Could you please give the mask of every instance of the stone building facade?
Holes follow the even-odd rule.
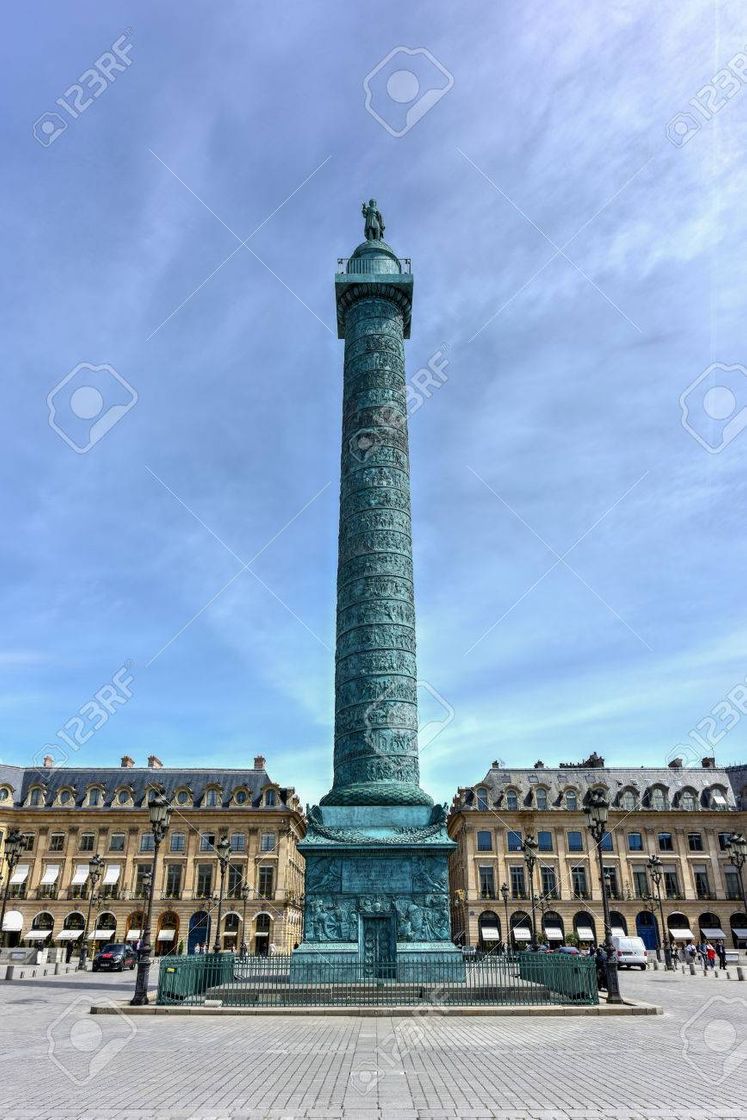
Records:
[[[296,848],[306,828],[296,792],[271,780],[260,755],[248,769],[171,769],[151,755],[148,767],[139,767],[126,755],[118,769],[53,767],[51,757],[41,769],[0,765],[0,828],[2,844],[11,828],[23,833],[25,849],[12,875],[3,926],[6,945],[81,945],[90,897],[88,863],[97,852],[103,858],[103,872],[91,910],[89,946],[111,940],[136,942],[143,927],[146,895],[142,880],[154,860],[147,802],[152,789],[163,789],[173,805],[169,830],[158,854],[151,935],[156,954],[194,951],[197,944],[214,944],[220,871],[215,846],[224,834],[230,839],[231,855],[226,877],[220,939],[223,948],[241,947],[244,904],[240,893],[244,882],[250,887],[246,910],[246,942],[251,953],[289,952],[301,938],[304,860]],[[8,879],[3,847],[3,890]]]
[[[539,763],[532,769],[508,769],[496,762],[478,784],[458,789],[449,814],[448,830],[458,846],[451,859],[452,932],[460,942],[486,950],[507,939],[514,948],[529,940],[532,919],[528,878],[521,845],[528,832],[538,839],[537,864],[534,871],[536,932],[551,944],[576,939],[581,945],[604,939],[602,900],[596,852],[587,829],[582,803],[588,790],[602,788],[610,802],[609,831],[604,843],[604,867],[614,929],[641,936],[653,950],[661,931],[659,909],[646,898],[656,893],[646,865],[652,853],[661,859],[665,935],[683,943],[688,932],[713,938],[722,930],[727,947],[747,947],[747,920],[739,879],[724,842],[730,833],[747,831],[747,772],[744,768],[718,769],[713,759],[704,759],[701,766],[684,768],[678,760],[664,768],[608,768],[596,754],[584,763],[551,769]]]

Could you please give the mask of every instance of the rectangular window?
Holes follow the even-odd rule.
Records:
[[[507,836],[507,844],[509,852],[517,852],[522,850],[522,835],[521,831],[509,830]]]
[[[79,850],[82,852],[93,852],[95,848],[95,833],[81,833],[79,840]]]
[[[721,851],[725,851],[729,849],[730,844],[729,844],[731,833],[725,832],[718,834],[719,847]]]
[[[556,873],[554,868],[550,867],[541,867],[541,883],[542,893],[547,897],[555,899],[559,897],[557,888]]]
[[[227,880],[227,896],[233,899],[237,899],[241,897],[241,890],[244,883],[244,875],[245,869],[243,865],[229,864]]]
[[[167,864],[166,869],[166,880],[165,893],[167,898],[178,899],[181,894],[182,872],[182,864]]]
[[[604,879],[608,896],[609,898],[616,899],[620,898],[618,887],[617,872],[614,867],[604,867]]]
[[[171,834],[170,841],[170,848],[171,852],[184,852],[186,849],[186,834],[182,832],[175,832]]]
[[[649,893],[648,886],[648,879],[646,870],[642,869],[633,870],[633,881],[635,894],[636,898],[643,898],[647,897]]]
[[[135,892],[137,897],[144,897],[148,894],[147,885],[151,872],[151,865],[144,863],[136,864],[136,875]]]
[[[601,845],[601,850],[605,852],[613,851],[613,843],[612,834],[608,832],[605,832],[602,838]]]
[[[230,837],[230,848],[231,852],[243,852],[246,848],[246,838],[244,833],[233,833]]]
[[[22,851],[27,852],[32,852],[34,848],[35,834],[31,833],[24,833],[22,836]]]
[[[492,832],[485,830],[477,831],[477,851],[491,851],[493,846],[492,843]]]
[[[630,832],[628,835],[628,850],[634,852],[640,852],[644,850],[643,843],[643,838],[641,832]]]
[[[700,852],[704,850],[702,834],[698,833],[688,833],[688,847],[691,852]]]
[[[738,873],[735,869],[727,868],[724,872],[725,889],[727,899],[732,900],[741,899],[741,893]]]
[[[50,834],[49,850],[52,852],[62,852],[64,849],[65,834],[60,833]]]
[[[678,878],[676,870],[665,870],[663,876],[666,895],[667,899],[678,898],[680,897]]]
[[[510,867],[511,893],[513,898],[526,898],[526,892],[524,872],[524,868],[519,866]]]
[[[209,852],[214,850],[215,846],[215,834],[200,834],[199,848],[200,852]]]
[[[583,843],[583,837],[581,831],[569,831],[567,834],[567,843],[569,852],[581,852],[584,850]]]
[[[93,807],[98,806],[101,802],[101,791],[98,789],[91,789],[89,792],[88,804]]]
[[[206,898],[212,896],[213,868],[213,864],[197,864],[197,871],[196,893],[198,898]]]
[[[575,866],[571,868],[572,887],[574,895],[583,898],[588,898],[588,886],[586,868],[582,866]]]
[[[276,844],[276,835],[273,833],[262,833],[260,839],[260,850],[264,852],[274,851]]]
[[[693,867],[694,883],[695,883],[696,895],[698,899],[710,899],[711,893],[707,868],[705,866]]]
[[[140,840],[140,852],[154,852],[155,844],[153,833],[149,832],[147,833],[142,833]]]
[[[110,835],[109,850],[113,852],[124,852],[125,848],[125,834],[121,833],[114,833]]]
[[[274,889],[274,869],[271,867],[260,867],[258,874],[258,893],[259,897],[268,899],[273,897]]]
[[[479,867],[479,878],[480,896],[483,898],[495,898],[495,887],[494,872],[492,867]]]
[[[549,852],[553,851],[553,837],[551,831],[539,831],[537,835],[538,849],[541,852]]]
[[[662,832],[658,834],[658,845],[660,851],[667,851],[669,852],[674,850],[673,839],[672,834],[667,832]]]

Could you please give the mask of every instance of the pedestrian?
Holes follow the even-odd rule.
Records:
[[[726,953],[724,941],[720,940],[718,943],[716,948],[721,969],[726,969]]]
[[[701,940],[702,941],[698,944],[697,951],[699,956],[703,967],[706,968],[707,964],[707,947],[705,941]]]
[[[717,956],[716,951],[712,944],[708,942],[706,947],[707,965],[711,969],[715,968]]]
[[[685,951],[686,953],[687,961],[692,964],[697,954],[697,950],[694,942],[692,940],[688,945]]]

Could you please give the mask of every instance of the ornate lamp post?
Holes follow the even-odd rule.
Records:
[[[92,905],[96,895],[96,891],[103,867],[103,858],[98,854],[93,856],[89,862],[89,883],[90,887],[87,914],[83,937],[83,942],[79,957],[78,970],[86,970],[88,954],[88,938]]]
[[[609,902],[604,872],[602,848],[603,839],[607,832],[609,809],[609,803],[601,790],[590,792],[584,811],[587,819],[587,824],[596,847],[600,882],[602,894],[605,936],[604,947],[606,953],[605,970],[608,1003],[623,1003],[620,995],[616,953],[612,940]]]
[[[149,811],[151,829],[154,839],[154,850],[147,892],[148,899],[144,930],[142,931],[141,944],[138,957],[136,986],[131,1005],[137,1006],[146,1005],[149,1001],[147,992],[149,971],[151,963],[151,927],[152,911],[157,862],[159,848],[168,831],[171,811],[171,807],[167,799],[161,792],[150,798]]]
[[[504,903],[505,919],[505,942],[506,952],[509,952],[511,948],[511,932],[509,926],[508,905],[509,889],[507,884],[503,883],[500,888],[500,893]]]
[[[652,916],[654,927],[656,931],[656,954],[657,962],[661,962],[662,957],[661,952],[662,943],[657,924],[655,920],[655,914],[657,907],[656,899],[647,891],[642,896],[642,900]]]
[[[7,863],[8,873],[3,894],[2,906],[0,913],[0,936],[3,946],[5,943],[5,934],[3,930],[6,909],[9,893],[10,883],[13,872],[20,858],[23,847],[23,836],[19,829],[15,828],[10,830],[6,837],[4,852]]]
[[[663,945],[665,964],[666,970],[674,970],[669,939],[666,935],[666,929],[661,890],[661,885],[663,873],[662,863],[659,857],[654,854],[649,857],[647,866],[652,880],[655,886],[657,895],[661,928],[660,941]]]
[[[251,890],[248,884],[244,883],[240,892],[243,905],[242,924],[242,938],[240,952],[242,957],[248,956],[248,948],[246,932],[246,912],[247,902],[250,896]]]
[[[216,934],[213,948],[213,952],[217,953],[221,951],[221,946],[220,942],[221,934],[222,907],[224,894],[225,878],[231,854],[228,836],[224,834],[216,846],[216,850],[219,862],[220,880],[217,918],[216,929]]]
[[[729,861],[735,868],[737,872],[742,902],[745,911],[747,914],[747,895],[743,875],[743,870],[744,866],[747,861],[747,841],[743,834],[734,833],[728,838],[727,849],[729,852]]]
[[[537,950],[534,890],[534,868],[536,863],[538,843],[533,834],[529,833],[526,837],[522,844],[522,850],[527,868],[529,882],[531,915],[531,939],[529,947],[533,952]]]

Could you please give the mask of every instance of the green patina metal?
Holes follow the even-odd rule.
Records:
[[[293,955],[292,976],[297,980],[327,969],[330,977],[349,964],[370,977],[409,966],[443,975],[445,959],[453,979],[464,978],[463,958],[451,942],[448,885],[448,855],[455,846],[446,833],[444,807],[436,805],[419,784],[416,644],[404,342],[410,336],[413,278],[409,267],[383,239],[384,223],[375,200],[363,204],[366,237],[335,276],[338,335],[345,340],[337,600],[334,766],[333,787],[308,814],[308,834],[300,846],[306,860],[304,941]]]

